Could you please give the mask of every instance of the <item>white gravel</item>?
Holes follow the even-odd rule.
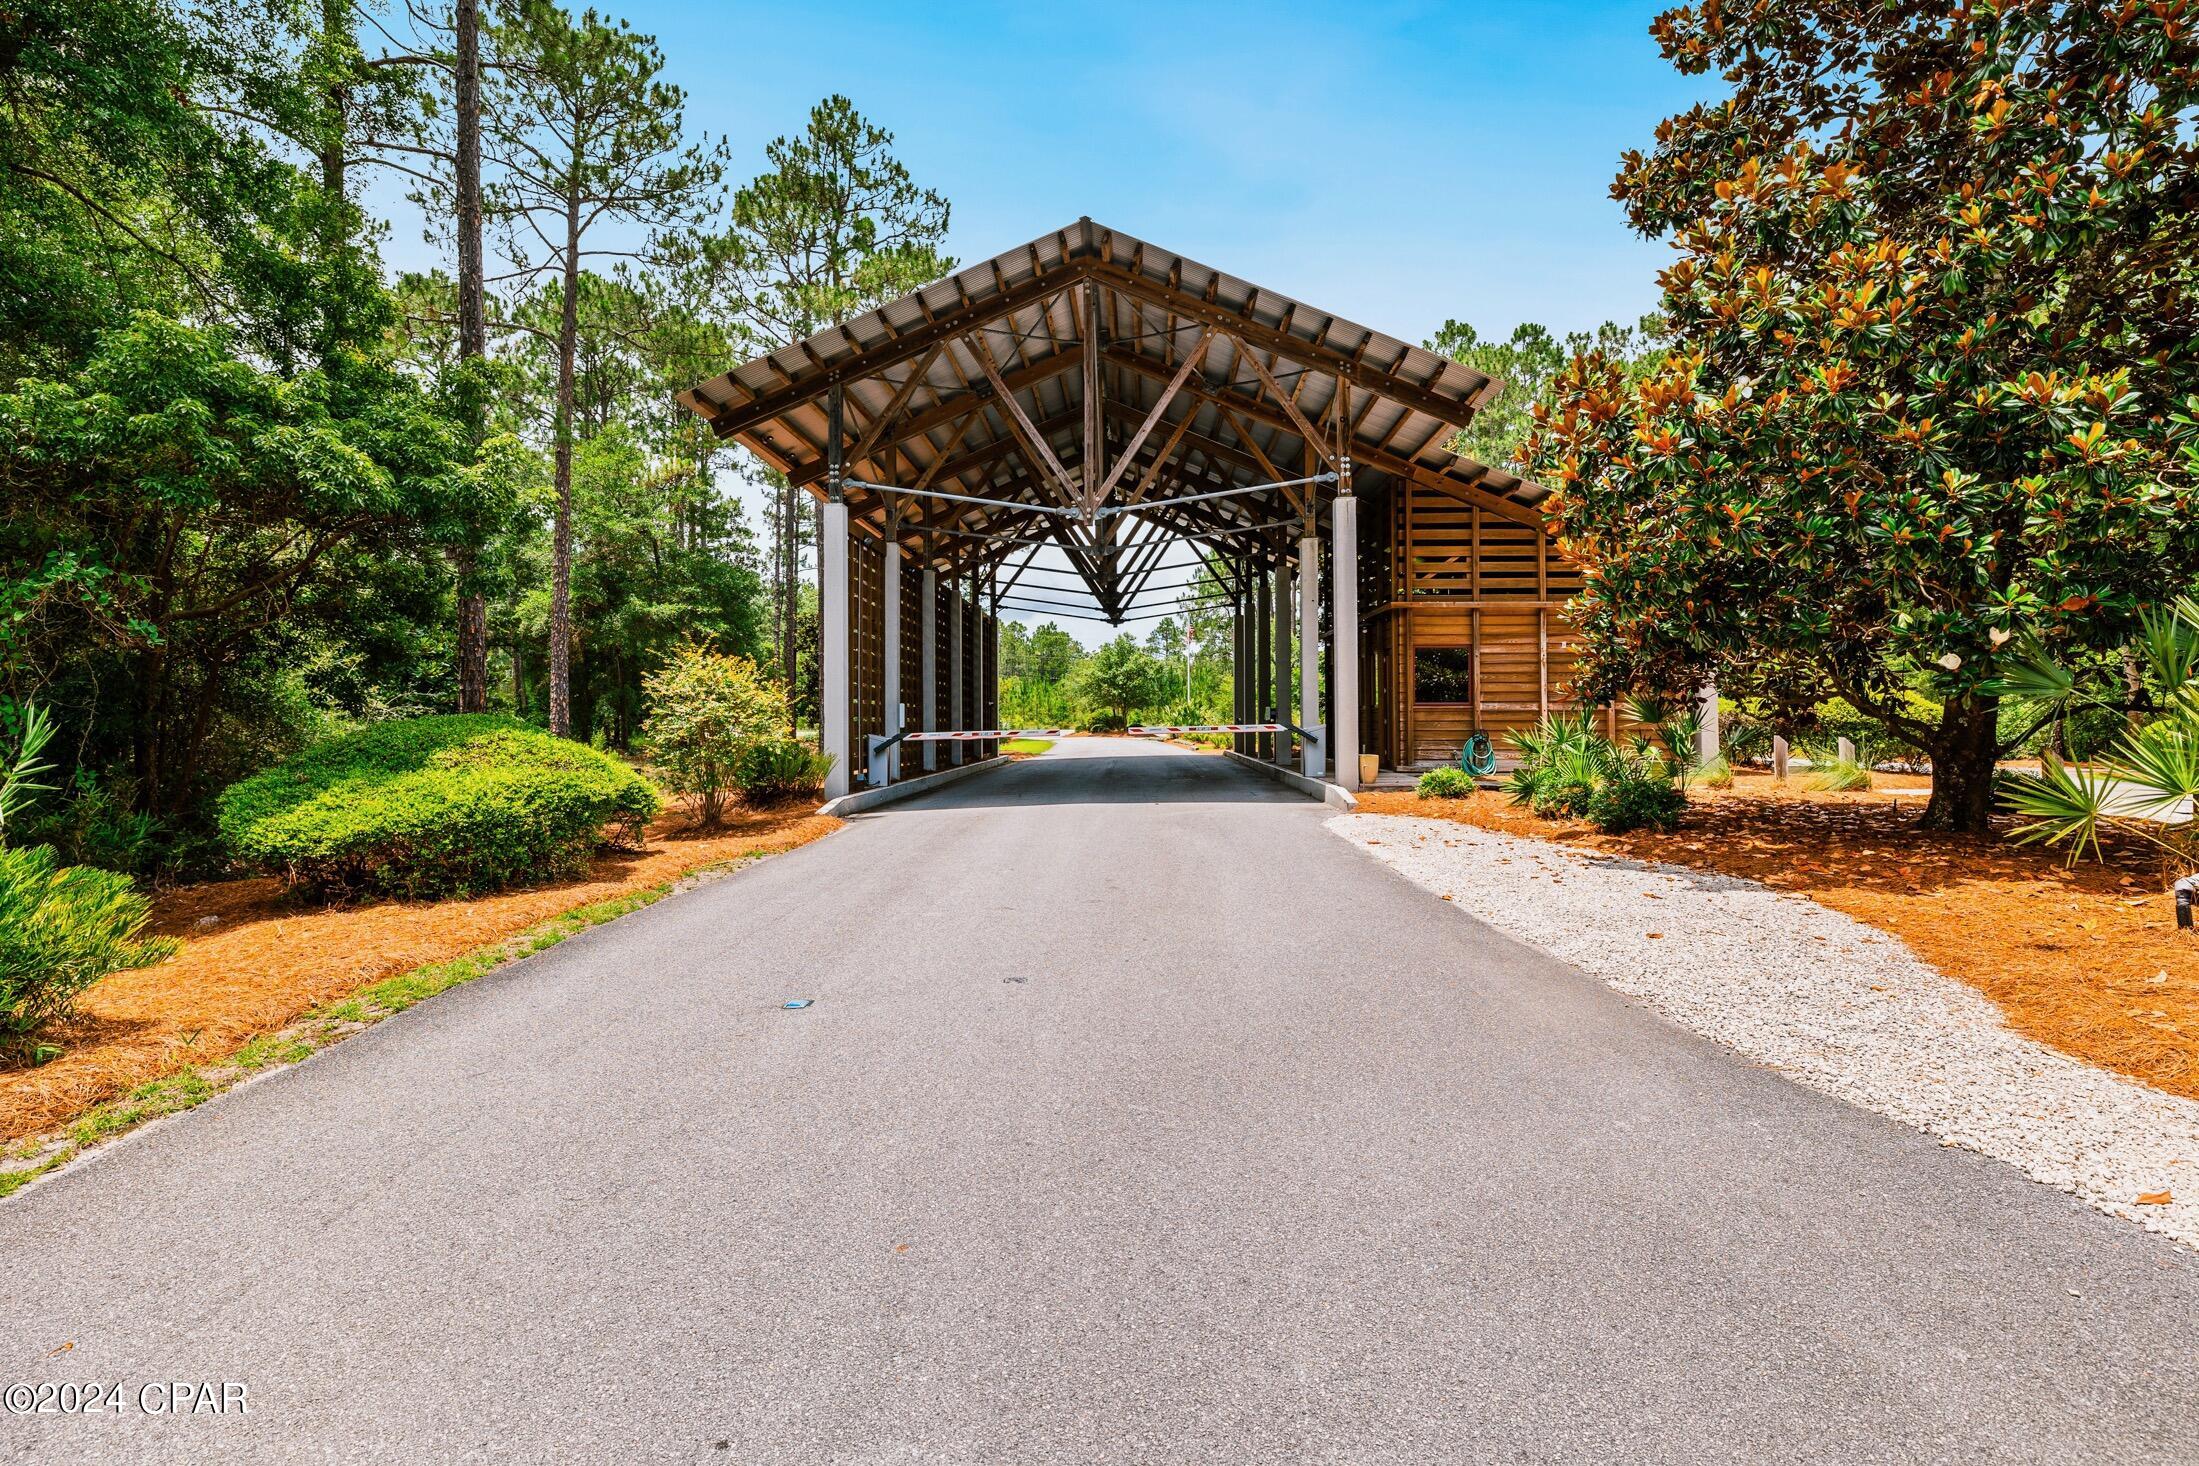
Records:
[[[1652,865],[1434,819],[1357,814],[1330,818],[1328,828],[1466,912],[1646,1003],[1664,1016],[1816,1089],[2004,1162],[2104,1210],[2199,1249],[2199,1105],[2096,1068],[2012,1031],[1988,998],[1923,963],[1897,938],[1805,899],[1749,881],[1676,866]],[[2172,1191],[2169,1205],[2136,1204],[2137,1195]]]

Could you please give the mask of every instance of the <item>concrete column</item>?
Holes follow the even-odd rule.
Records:
[[[1346,459],[1341,470],[1337,495],[1332,504],[1332,624],[1334,636],[1330,681],[1334,712],[1331,727],[1337,783],[1346,790],[1359,788],[1359,639],[1357,593],[1357,499],[1351,492],[1350,461]]]
[[[928,567],[921,572],[920,593],[920,673],[921,689],[920,730],[928,733],[939,729],[937,607],[937,587],[936,572]],[[937,742],[922,743],[921,767],[928,773],[937,767]]]
[[[1319,671],[1319,539],[1310,530],[1298,541],[1299,677],[1299,724],[1313,730],[1320,720]],[[1301,772],[1312,779],[1324,777],[1325,761],[1321,748],[1309,741],[1305,747]]]
[[[948,711],[941,731],[960,731],[969,726],[963,721],[964,689],[964,655],[966,624],[966,611],[957,586],[950,582],[948,589]],[[964,744],[958,740],[945,743],[947,765],[952,766],[963,764]]]
[[[1279,721],[1303,721],[1291,718],[1292,658],[1292,628],[1291,570],[1287,558],[1279,561],[1273,577],[1273,630],[1272,634],[1274,705]],[[1288,765],[1291,734],[1275,735],[1275,762],[1279,765]]]
[[[1775,735],[1772,740],[1772,763],[1775,780],[1783,784],[1788,780],[1791,756],[1789,743],[1783,736]]]
[[[820,718],[822,749],[833,761],[824,785],[827,799],[848,793],[851,785],[851,606],[849,572],[848,509],[844,500],[832,500],[823,505],[822,581],[820,587],[820,618],[823,659]]]
[[[903,553],[889,526],[889,532],[884,550],[883,590],[884,604],[883,644],[884,723],[883,734],[890,737],[901,732],[905,726],[902,679],[902,585]],[[889,782],[900,777],[902,745],[896,745],[888,754],[887,777]]]
[[[1709,683],[1703,689],[1700,700],[1701,718],[1697,739],[1698,765],[1707,765],[1719,755],[1721,742],[1718,693],[1715,683]]]
[[[1249,568],[1254,580],[1251,608],[1252,620],[1250,648],[1254,663],[1254,708],[1249,721],[1266,721],[1266,713],[1273,704],[1271,634],[1273,615],[1271,604],[1271,583],[1268,574],[1252,564]],[[1251,752],[1253,756],[1264,761],[1273,760],[1277,740],[1273,734],[1258,734],[1253,736]]]

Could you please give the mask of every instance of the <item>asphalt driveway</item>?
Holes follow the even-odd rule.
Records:
[[[141,1134],[0,1204],[0,1380],[122,1383],[129,1408],[85,1419],[0,1415],[0,1458],[45,1461],[1377,1462],[2199,1460],[2199,1258],[1974,1157],[1757,1070],[1430,898],[1320,827],[1327,811],[1225,762],[1118,740],[1073,740],[587,934]],[[249,1413],[141,1414],[149,1381],[243,1383]]]

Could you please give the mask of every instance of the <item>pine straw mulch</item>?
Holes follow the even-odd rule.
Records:
[[[76,1015],[33,1036],[64,1051],[37,1067],[0,1067],[0,1144],[50,1130],[150,1080],[228,1058],[247,1042],[383,979],[495,944],[577,908],[658,888],[701,868],[792,849],[838,828],[844,822],[796,804],[776,809],[735,808],[720,829],[705,834],[683,827],[684,813],[659,818],[640,850],[607,852],[585,879],[465,900],[324,906],[290,895],[273,879],[228,880],[176,888],[155,898],[152,929],[184,939],[181,952],[152,968],[115,974],[98,982],[79,999]]]
[[[1916,829],[1929,781],[1895,776],[1869,792],[1835,795],[1786,790],[1765,776],[1742,776],[1731,791],[1696,791],[1688,818],[1674,834],[1603,835],[1584,823],[1543,821],[1492,792],[1461,800],[1422,800],[1410,791],[1361,792],[1361,812],[1438,817],[1645,860],[1703,868],[1791,891],[1902,938],[1923,961],[1993,998],[2015,1029],[2065,1052],[2184,1097],[2199,1098],[2199,938],[2177,931],[2168,875],[2155,851],[2135,842],[2109,843],[2106,863],[2067,868],[2059,854],[1998,839],[1930,833]]]

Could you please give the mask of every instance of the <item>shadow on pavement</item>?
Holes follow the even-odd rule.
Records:
[[[1046,756],[1027,760],[964,780],[898,807],[946,810],[1032,805],[1196,803],[1225,804],[1264,803],[1318,806],[1316,801],[1215,754],[1140,752],[1133,754],[1088,753],[1072,757]]]

